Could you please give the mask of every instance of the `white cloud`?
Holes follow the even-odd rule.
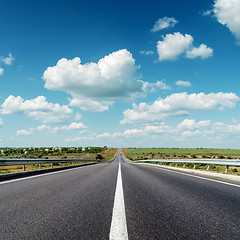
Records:
[[[2,75],[4,71],[4,69],[0,67],[0,75]]]
[[[177,32],[173,34],[168,34],[164,37],[163,35],[163,41],[158,41],[157,45],[157,49],[159,56],[159,61],[172,60],[177,60],[181,55],[185,54],[186,58],[190,58],[192,59],[197,57],[201,57],[203,59],[212,56],[213,50],[205,45],[206,44],[201,44],[199,48],[193,46],[193,38],[192,36],[188,34],[182,35],[181,33]]]
[[[104,134],[97,135],[96,138],[110,138],[111,136],[111,134],[109,133],[102,133]]]
[[[175,84],[178,86],[189,87],[191,87],[191,82],[189,81],[183,81],[179,80],[178,82],[177,80]]]
[[[75,120],[77,121],[81,119],[82,117],[83,116],[79,113],[78,112],[75,116]]]
[[[148,92],[148,91],[152,92],[156,92],[158,90],[156,89],[169,90],[171,89],[171,87],[167,85],[164,79],[160,81],[158,81],[155,83],[145,82],[141,80],[138,80],[142,82],[142,86],[143,92]]]
[[[240,1],[238,0],[215,0],[214,7],[213,5],[213,10],[214,14],[217,19],[222,25],[226,25],[226,26],[236,38],[237,40],[237,44],[240,45]]]
[[[12,65],[13,61],[15,60],[11,53],[9,53],[8,57],[4,57],[2,56],[0,57],[0,61],[4,62],[6,65]]]
[[[88,128],[82,123],[80,123],[74,122],[69,125],[70,126],[64,125],[64,126],[59,128],[55,128],[55,129],[60,130],[70,130],[83,129]]]
[[[138,129],[128,129],[123,132],[117,132],[110,134],[112,133],[105,133],[97,135],[96,138],[100,139],[117,138],[121,137],[126,138],[137,138],[144,135],[144,130]]]
[[[64,125],[60,127],[52,127],[45,125],[41,125],[35,128],[31,128],[28,130],[24,129],[20,130],[17,131],[17,135],[30,135],[34,133],[35,132],[40,132],[55,133],[60,131],[64,131],[77,130],[86,129],[87,127],[82,123],[81,123],[74,122],[69,125]]]
[[[205,59],[212,56],[213,54],[213,49],[212,49],[208,47],[204,44],[201,44],[198,49],[195,47],[190,50],[187,50],[186,55],[187,58],[193,59],[199,57],[203,59]]]
[[[182,137],[191,137],[198,136],[202,134],[199,130],[194,130],[196,131],[185,131],[182,133],[181,134]]]
[[[156,22],[151,30],[153,32],[160,31],[160,30],[172,27],[174,27],[177,22],[178,24],[178,21],[174,18],[165,17],[158,19],[157,22]]]
[[[94,137],[86,136],[85,137],[81,137],[67,138],[66,137],[65,142],[84,142],[85,145],[86,142],[84,141],[94,140]]]
[[[216,133],[221,133],[235,135],[235,134],[239,135],[240,133],[240,124],[235,124],[229,125],[221,122],[217,122],[212,125],[212,130]]]
[[[0,119],[0,126],[4,125],[3,124],[3,122],[1,118]]]
[[[73,99],[69,99],[69,106],[73,106],[78,107],[83,111],[87,111],[100,112],[107,110],[108,110],[109,106],[113,104],[113,102],[107,101],[96,101],[89,98],[82,99],[75,97]]]
[[[77,57],[71,60],[63,58],[53,67],[48,67],[44,73],[43,78],[45,81],[45,88],[53,90],[57,90],[64,91],[72,95],[72,99],[70,102],[70,106],[76,106],[85,111],[105,111],[116,101],[129,100],[133,99],[136,95],[142,91],[142,87],[140,82],[138,82],[139,76],[137,72],[138,66],[136,65],[131,53],[125,49],[123,49],[108,55],[101,59],[96,63],[91,62],[91,63],[82,64],[80,58]]]
[[[129,129],[125,131],[124,131],[123,135],[127,137],[138,137],[144,134],[145,133],[141,130],[137,129]]]
[[[186,119],[182,121],[178,126],[178,128],[183,129],[189,129],[204,128],[210,126],[211,122],[210,120],[201,121],[197,122],[193,119]]]
[[[204,12],[201,14],[204,16],[209,16],[214,12],[212,10],[208,10]]]
[[[72,112],[72,111],[69,107],[65,105],[61,106],[62,105],[50,103],[46,101],[46,97],[42,96],[38,96],[37,98],[29,100],[25,100],[21,97],[20,96],[16,97],[12,95],[9,96],[9,97],[5,99],[4,103],[0,106],[2,107],[1,112],[3,114],[7,114],[24,113],[33,118],[37,120],[39,120],[45,123],[46,122],[61,122],[65,120],[71,116]]]
[[[171,127],[167,125],[166,126],[164,122],[162,125],[159,125],[155,126],[157,125],[150,126],[146,126],[144,130],[146,133],[147,134],[157,134],[170,133],[174,132],[174,129]]]
[[[17,130],[17,136],[21,136],[24,135],[25,136],[33,134],[32,133],[32,131],[28,131],[28,130],[23,129],[21,130]]]
[[[216,122],[212,124],[209,120],[196,121],[195,119],[186,119],[175,126],[170,126],[163,122],[156,124],[148,125],[139,129],[135,128],[126,130],[121,132],[115,132],[111,133],[107,132],[97,135],[95,133],[85,136],[79,136],[72,138],[66,138],[65,141],[68,142],[79,142],[91,144],[95,141],[99,141],[111,143],[114,142],[119,141],[123,143],[127,140],[134,140],[134,143],[144,142],[147,143],[154,141],[167,142],[172,146],[172,144],[177,144],[181,143],[183,147],[185,147],[193,144],[197,147],[211,144],[214,141],[215,142],[220,140],[224,142],[230,139],[234,139],[235,142],[239,141],[240,128],[240,124],[236,124],[230,125],[220,122]],[[193,142],[189,142],[189,139],[193,140]]]
[[[144,55],[153,55],[154,53],[155,52],[148,50],[150,51],[146,51],[144,50],[139,52]]]
[[[73,138],[66,138],[65,141],[68,142],[78,142],[82,140],[84,138],[80,137],[77,137]]]
[[[195,94],[197,93],[190,94],[184,93],[178,93],[172,94],[164,99],[157,100],[152,104],[148,104],[144,102],[140,103],[139,105],[133,104],[133,109],[128,109],[123,112],[125,118],[119,123],[123,124],[137,122],[148,122],[161,121],[164,117],[175,116],[180,116],[190,114],[189,110],[190,111],[206,111],[215,110],[221,108],[233,108],[237,105],[235,104],[240,101],[240,98],[236,94],[232,93],[224,93],[223,92],[206,94],[202,93]]]
[[[171,34],[167,34],[166,37],[163,37],[163,41],[158,41],[157,46],[157,50],[159,55],[159,59],[160,61],[169,60],[175,60],[182,54],[192,45],[193,39],[191,35],[185,34],[185,36],[178,32],[177,33]]]

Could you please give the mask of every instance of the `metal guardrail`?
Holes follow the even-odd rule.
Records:
[[[227,174],[230,165],[231,166],[235,166],[240,167],[240,160],[225,160],[217,159],[213,160],[207,159],[152,159],[147,160],[140,160],[132,161],[136,163],[147,162],[153,162],[166,163],[170,163],[171,166],[171,163],[176,163],[176,167],[177,165],[177,163],[182,163],[184,164],[183,167],[185,167],[185,164],[189,163],[195,164],[194,166],[194,170],[196,168],[196,164],[207,164],[207,170],[209,170],[210,166],[213,165],[221,165],[226,166],[225,174],[226,172]]]
[[[56,163],[60,163],[60,167],[62,163],[66,163],[81,162],[102,162],[102,160],[90,159],[0,159],[0,166],[7,166],[18,165],[22,165],[23,167],[23,171],[25,171],[25,165],[30,164],[39,164],[39,168],[41,168],[41,164],[50,164],[51,162],[51,166],[53,169],[53,164]]]

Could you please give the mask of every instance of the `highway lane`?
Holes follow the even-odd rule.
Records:
[[[119,163],[120,162],[121,170],[125,215],[128,239],[240,239],[240,188],[209,181],[175,173],[161,168],[141,164],[131,164],[123,159],[119,152],[119,157],[114,162],[107,164],[100,164],[84,167],[50,175],[4,184],[0,184],[0,239],[109,239],[113,213],[113,206],[116,201],[115,194]],[[115,230],[119,228],[115,226]]]
[[[160,168],[142,164],[129,164],[123,160],[122,169],[123,186],[125,198],[126,215],[129,239],[240,239],[240,188],[180,174]]]
[[[117,160],[110,164],[100,164],[78,168],[73,170],[39,177],[26,180],[13,182],[0,185],[0,239],[49,239],[108,239],[111,221],[118,167],[118,162]]]

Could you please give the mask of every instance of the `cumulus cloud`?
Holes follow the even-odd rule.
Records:
[[[212,121],[208,120],[196,122],[195,119],[186,119],[182,121],[178,126],[178,128],[183,129],[189,129],[204,128],[210,126],[211,122]]]
[[[167,85],[165,80],[164,79],[160,81],[158,81],[155,83],[145,82],[141,80],[140,81],[142,82],[142,86],[143,92],[148,92],[148,91],[152,92],[156,92],[158,88],[159,89],[166,90],[171,90],[171,87]]]
[[[211,94],[198,93],[188,94],[185,92],[179,93],[172,94],[163,99],[156,100],[153,104],[148,104],[144,102],[140,103],[139,105],[133,104],[133,109],[128,109],[123,112],[125,118],[119,123],[124,124],[138,122],[148,122],[161,121],[164,117],[177,116],[189,115],[191,111],[207,111],[219,109],[229,108],[233,108],[237,105],[235,104],[240,101],[240,98],[236,94],[232,93],[221,93],[223,92],[215,93],[209,93]]]
[[[160,124],[162,125],[156,125],[150,126],[150,125],[145,127],[144,132],[147,134],[156,134],[171,133],[175,132],[175,130],[171,127],[169,126],[164,123]]]
[[[212,125],[212,129],[214,132],[227,134],[231,134],[235,135],[235,134],[239,135],[240,131],[240,124],[231,124],[229,125],[221,122],[217,122]]]
[[[220,23],[228,28],[235,37],[237,41],[237,44],[240,45],[240,1],[238,0],[215,0],[214,6],[213,7],[213,11],[215,16],[219,22]]]
[[[2,75],[4,71],[4,69],[0,67],[0,75]]]
[[[202,132],[198,130],[194,130],[196,131],[185,131],[182,133],[181,134],[182,137],[191,137],[198,136],[202,134]]]
[[[109,109],[109,106],[113,104],[113,101],[99,101],[93,100],[89,98],[82,99],[76,97],[72,99],[69,99],[69,106],[81,107],[79,108],[83,111],[101,112]]]
[[[3,122],[1,118],[0,119],[0,126],[4,125],[3,124]]]
[[[50,103],[46,101],[46,97],[42,96],[38,96],[37,98],[29,100],[24,100],[22,97],[18,96],[16,97],[12,95],[9,96],[9,97],[5,99],[4,103],[1,105],[2,109],[1,110],[1,114],[8,114],[23,113],[37,120],[39,120],[45,123],[46,122],[61,122],[65,120],[71,116],[72,112],[72,111],[69,107],[65,105],[61,106],[62,105]]]
[[[24,129],[20,130],[17,130],[17,136],[27,136],[32,134],[32,132]]]
[[[187,141],[186,144],[189,145],[189,139],[195,140],[197,139],[201,140],[201,144],[206,143],[209,141],[229,138],[230,140],[234,136],[239,138],[240,130],[240,124],[234,124],[230,125],[220,122],[216,122],[212,124],[210,120],[205,120],[197,121],[194,119],[186,119],[174,126],[169,125],[164,122],[159,123],[149,124],[140,128],[128,129],[124,131],[120,132],[115,132],[111,133],[107,132],[97,135],[93,133],[86,136],[79,136],[65,139],[66,142],[82,142],[100,140],[104,142],[109,141],[115,141],[121,139],[122,143],[126,139],[132,140],[149,139],[146,141],[151,141],[151,139],[160,139],[158,140],[168,139],[172,144],[173,142],[177,143]]]
[[[116,138],[138,138],[144,135],[145,135],[145,134],[144,130],[140,129],[128,129],[123,132],[107,133],[100,134],[95,137],[98,139],[106,139],[113,138],[111,139]]]
[[[189,87],[191,87],[191,82],[189,81],[183,81],[179,80],[178,82],[177,80],[175,84],[178,86]]]
[[[173,17],[171,18],[167,17],[163,17],[163,18],[158,19],[151,30],[153,32],[159,31],[163,29],[168,29],[166,28],[174,27],[177,22],[178,24],[178,21]]]
[[[65,125],[61,127],[54,128],[54,129],[59,130],[74,130],[83,129],[87,128],[84,124],[80,122],[81,123],[74,122],[69,125]]]
[[[187,34],[184,35],[178,32],[177,32],[173,34],[168,34],[164,37],[163,35],[163,41],[158,41],[157,46],[157,51],[159,55],[159,61],[172,60],[177,60],[181,55],[185,55],[186,58],[190,58],[192,59],[197,57],[201,57],[203,59],[210,57],[213,53],[213,50],[205,45],[206,44],[201,44],[198,48],[193,46],[193,38],[191,35]]]
[[[125,49],[123,49],[108,55],[101,59],[96,63],[93,62],[82,64],[80,58],[77,57],[71,60],[63,58],[57,62],[56,66],[50,67],[49,66],[42,76],[45,81],[45,88],[55,90],[64,91],[71,94],[72,98],[70,101],[70,106],[77,106],[84,111],[105,111],[116,101],[129,100],[134,98],[136,94],[142,92],[142,87],[140,82],[138,82],[139,76],[137,72],[138,66],[136,65],[131,53]]]
[[[26,129],[18,130],[17,133],[18,136],[23,135],[30,135],[34,133],[35,132],[40,132],[55,133],[60,131],[64,131],[77,130],[86,129],[87,127],[82,123],[80,123],[74,122],[69,125],[64,125],[60,127],[52,127],[45,125],[41,125],[35,128],[31,128],[27,130]]]
[[[0,57],[0,61],[1,61],[7,65],[12,65],[12,64],[15,59],[12,55],[13,54],[9,53],[8,57],[4,57],[2,56]]]
[[[187,50],[186,55],[187,58],[192,59],[199,57],[203,59],[205,59],[212,56],[213,54],[213,49],[212,49],[208,47],[204,44],[202,44],[197,48],[195,47],[190,50]]]
[[[178,32],[177,33],[171,34],[167,34],[165,38],[164,36],[162,41],[158,41],[157,46],[157,50],[159,55],[159,59],[160,61],[169,60],[175,60],[182,54],[192,45],[193,39],[191,35],[185,34],[185,36]]]

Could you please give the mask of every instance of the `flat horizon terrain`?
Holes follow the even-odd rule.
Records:
[[[128,148],[129,153],[132,154],[137,154],[142,153],[146,154],[149,153],[157,153],[176,154],[239,154],[240,156],[240,149],[230,149],[212,148]]]

